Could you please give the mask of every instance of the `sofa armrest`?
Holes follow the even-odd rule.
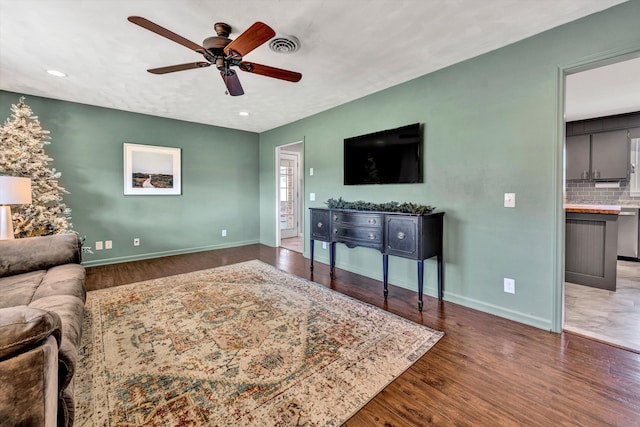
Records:
[[[0,241],[0,277],[10,276],[38,270],[45,270],[57,265],[81,262],[81,243],[76,234],[68,233],[54,235],[5,240]]]
[[[44,342],[48,337],[53,336],[57,342],[57,347],[60,347],[61,335],[61,319],[56,313],[40,309],[24,306],[8,307],[0,309],[0,360],[4,360],[22,352],[24,352]]]

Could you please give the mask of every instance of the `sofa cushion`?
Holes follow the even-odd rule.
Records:
[[[7,358],[17,353],[25,351],[53,335],[60,346],[61,336],[61,320],[58,314],[41,309],[24,306],[13,307],[0,309],[0,360]]]
[[[38,287],[46,274],[46,270],[42,270],[6,277],[0,277],[0,304],[0,308],[11,307],[21,305],[27,305],[31,302]]]
[[[48,270],[34,294],[32,301],[50,296],[59,295],[69,295],[74,296],[80,299],[84,302],[86,299],[86,290],[84,285],[85,279],[85,270],[80,264],[67,264],[53,267]]]
[[[9,276],[36,270],[44,270],[54,266],[70,263],[81,263],[81,243],[75,234],[67,233],[48,236],[6,240],[0,240],[0,247],[0,277]]]
[[[68,295],[54,295],[34,300],[29,307],[53,311],[59,316],[61,320],[62,338],[60,343],[59,364],[60,386],[62,390],[70,381],[74,374],[78,356],[77,350],[81,336],[81,331],[84,308],[84,301],[74,296]]]
[[[56,424],[56,411],[59,404],[58,393],[58,364],[56,363],[58,350],[56,339],[50,335],[39,345],[16,354],[11,358],[3,360],[0,366],[0,384],[2,388],[0,392],[0,426],[51,426]]]

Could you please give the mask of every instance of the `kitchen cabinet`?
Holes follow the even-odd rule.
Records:
[[[581,180],[590,179],[591,143],[591,135],[578,135],[576,136],[571,136],[566,138],[566,180]]]
[[[591,167],[592,179],[599,180],[627,180],[629,176],[629,139],[627,130],[617,130],[619,131],[602,132],[591,135],[591,156],[592,162]]]
[[[638,218],[639,209],[623,207],[618,217],[618,248],[617,252],[618,258],[627,260],[638,261],[639,216]]]
[[[629,179],[629,130],[612,131],[570,136],[566,137],[566,180],[595,180],[608,181]]]
[[[582,285],[614,291],[616,290],[616,276],[618,233],[618,214],[620,209],[608,211],[602,210],[603,206],[596,206],[592,209],[574,209],[567,204],[566,208],[565,245],[565,281]]]

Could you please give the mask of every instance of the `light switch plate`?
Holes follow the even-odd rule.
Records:
[[[310,193],[309,196],[310,201],[315,201],[316,199],[316,194],[314,193]]]
[[[96,241],[95,244],[95,250],[100,251],[98,250],[103,250],[103,242],[101,241]]]
[[[504,207],[515,208],[515,204],[516,194],[514,193],[504,193]]]
[[[314,168],[310,167],[312,168],[309,168],[309,175],[312,176],[314,175]]]

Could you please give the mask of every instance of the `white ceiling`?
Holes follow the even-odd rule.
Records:
[[[619,0],[263,0],[246,1],[189,0],[0,0],[0,89],[141,113],[257,132],[272,129],[481,54],[623,2]],[[158,75],[147,73],[145,69],[202,60],[197,53],[128,22],[126,18],[131,15],[142,16],[199,44],[208,36],[215,35],[212,25],[220,20],[233,26],[232,39],[257,20],[267,23],[281,36],[294,35],[300,40],[301,49],[293,54],[274,53],[265,44],[247,55],[246,60],[303,73],[303,79],[297,84],[241,72],[239,76],[246,94],[239,97],[226,96],[224,85],[215,67]],[[67,78],[56,78],[45,73],[46,69],[57,69],[68,74]],[[248,117],[238,116],[240,111],[250,112]]]
[[[570,121],[637,111],[640,111],[640,58],[634,58],[570,75],[566,78],[565,120]]]

